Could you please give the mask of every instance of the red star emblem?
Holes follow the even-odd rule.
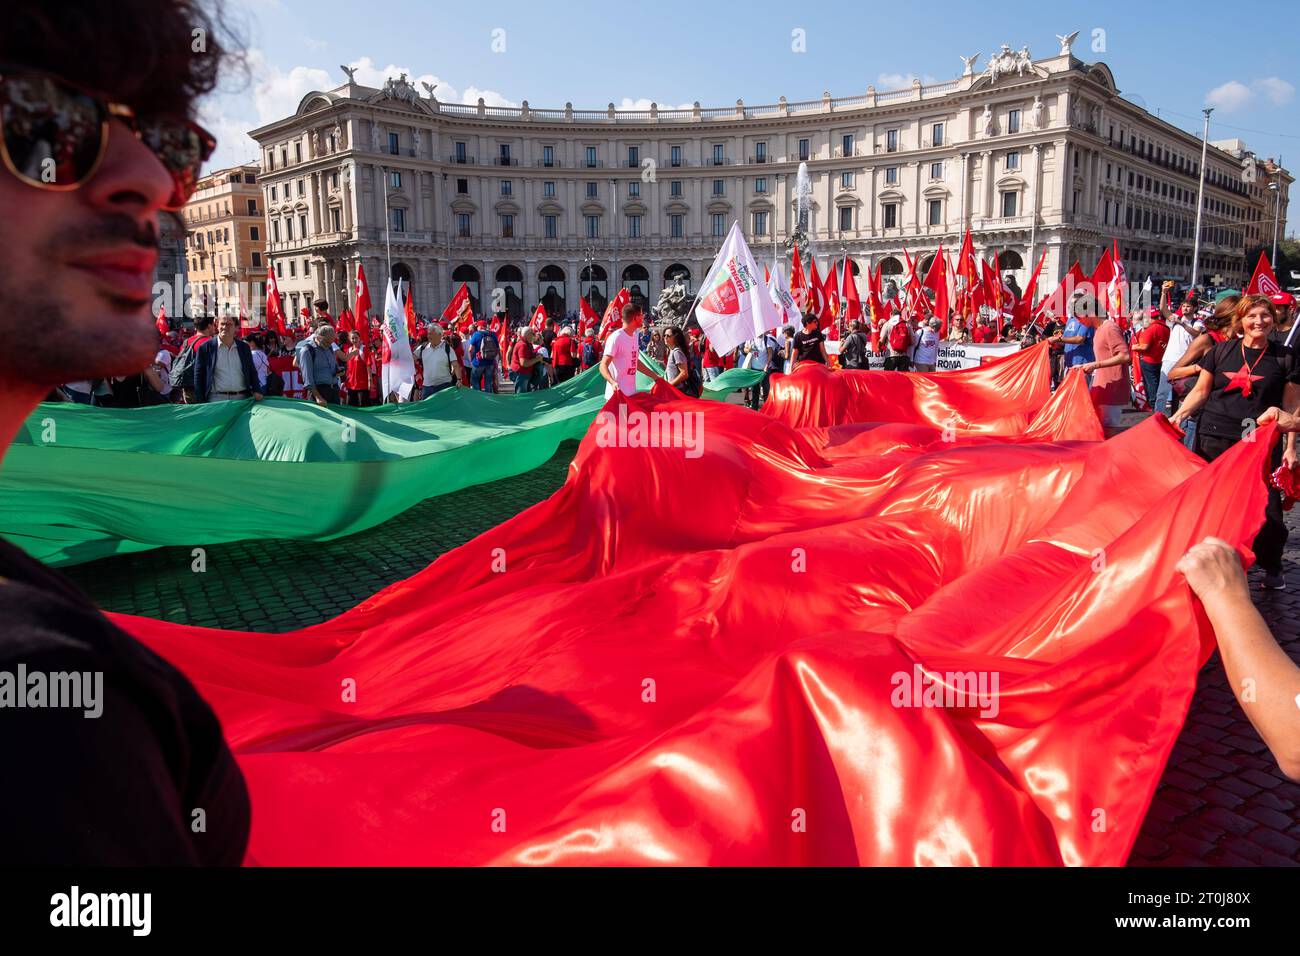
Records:
[[[1227,374],[1228,382],[1224,389],[1225,393],[1234,389],[1240,389],[1244,397],[1251,396],[1253,389],[1253,382],[1262,380],[1263,375],[1252,375],[1249,367],[1244,365],[1235,372]]]

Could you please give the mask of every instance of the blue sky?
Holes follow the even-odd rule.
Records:
[[[1248,7],[1195,0],[1155,12],[1148,5],[1130,2],[1051,3],[797,4],[763,1],[723,5],[698,2],[511,2],[432,4],[395,0],[362,4],[335,0],[225,0],[249,49],[248,79],[206,102],[202,116],[222,141],[213,164],[222,165],[255,158],[255,147],[243,132],[289,113],[307,91],[341,84],[340,64],[361,65],[358,81],[374,84],[399,69],[438,84],[438,98],[511,104],[527,99],[533,107],[603,108],[607,103],[725,106],[740,98],[751,104],[819,98],[824,89],[839,96],[908,85],[913,74],[924,81],[952,79],[962,71],[958,56],[982,52],[979,68],[1002,43],[1029,47],[1035,58],[1052,55],[1060,48],[1054,35],[1080,31],[1073,50],[1081,59],[1109,64],[1123,93],[1174,124],[1200,134],[1202,106],[1216,104],[1211,139],[1240,137],[1262,156],[1280,156],[1291,170],[1300,169],[1300,104],[1297,100],[1300,6]],[[795,53],[795,30],[802,30],[806,49]]]

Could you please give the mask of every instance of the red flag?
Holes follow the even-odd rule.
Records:
[[[941,321],[940,337],[946,339],[948,332],[948,318],[949,312],[947,268],[947,261],[941,243],[938,251],[934,258],[923,282],[924,286],[934,292],[933,312]]]
[[[630,301],[630,294],[626,288],[621,288],[607,305],[603,316],[598,338],[602,342],[613,328],[620,323],[622,319],[621,315],[623,307]]]
[[[355,329],[355,321],[350,309],[345,305],[337,317],[336,328],[340,338]]]
[[[372,306],[368,285],[362,265],[358,264],[354,321],[355,330],[360,333],[361,340],[364,345],[369,345],[371,340],[370,317],[369,313]]]
[[[161,305],[155,324],[161,335],[167,335],[170,330],[170,326],[166,316],[165,305]]]
[[[405,297],[404,308],[408,337],[413,338],[417,338],[417,328],[418,322],[413,303],[413,291],[408,283],[405,289]]]
[[[968,229],[964,235],[956,266],[956,274],[959,281],[957,311],[968,319],[976,310],[975,300],[980,281],[980,277],[973,252],[971,235]]]
[[[861,319],[863,315],[863,311],[855,279],[851,260],[846,256],[844,263],[842,303],[843,301],[843,317],[846,322]]]
[[[814,316],[821,317],[825,306],[823,284],[817,269],[815,256],[810,256],[810,264],[808,274],[808,309]]]
[[[589,330],[593,331],[599,328],[600,323],[600,319],[589,303],[586,297],[580,298],[580,326],[579,333],[580,337],[585,335]]]
[[[1260,256],[1251,279],[1245,290],[1246,295],[1260,294],[1269,296],[1278,295],[1282,291],[1272,268],[1262,249]]]
[[[770,280],[771,276],[769,267],[764,263],[764,269],[765,285],[770,284]]]
[[[268,263],[267,299],[266,310],[268,328],[275,330],[278,335],[284,336],[289,334],[273,267]]]
[[[1113,240],[1113,247],[1111,260],[1112,266],[1112,274],[1106,289],[1106,311],[1119,325],[1121,329],[1127,329],[1129,325],[1128,315],[1125,306],[1127,281],[1125,268],[1118,247],[1117,240]]]
[[[809,295],[808,290],[808,284],[800,258],[799,247],[795,244],[793,254],[789,287],[796,307],[802,314],[807,308]]]
[[[838,271],[838,264],[833,260],[823,287],[823,311],[819,317],[822,321],[822,327],[835,332],[840,313],[840,297]],[[832,339],[838,339],[838,333]]]
[[[913,313],[924,313],[928,308],[929,303],[922,290],[922,284],[916,272],[916,264],[904,246],[903,250],[907,266],[908,276],[906,280],[903,301],[905,311]]]
[[[1042,254],[1021,297],[1013,309],[1013,321],[1017,329],[1022,329],[1029,324],[1031,317],[1037,314],[1034,301],[1036,294],[1037,283],[1046,254],[1046,248]]]
[[[472,300],[466,283],[463,281],[441,314],[441,319],[445,322],[455,322],[460,318],[463,311],[468,304],[472,309]]]
[[[545,329],[548,319],[548,315],[543,305],[539,303],[529,323],[529,328],[534,331],[541,331]]]

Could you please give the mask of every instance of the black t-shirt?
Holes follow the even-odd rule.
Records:
[[[811,332],[805,330],[796,333],[793,338],[794,356],[798,361],[815,361],[819,363],[824,363],[820,347],[824,337],[820,330],[815,330]]]
[[[110,622],[73,584],[6,542],[0,542],[0,715],[0,764],[5,778],[0,790],[0,844],[5,863],[23,865],[240,865],[249,834],[250,808],[246,786],[214,713],[183,674]],[[92,674],[88,690],[98,698],[95,707],[15,707],[16,691],[32,702],[33,674]],[[99,694],[94,693],[95,673],[101,674]]]
[[[1214,437],[1241,439],[1245,421],[1255,419],[1269,406],[1281,406],[1285,386],[1289,383],[1300,383],[1300,374],[1293,354],[1274,341],[1268,341],[1263,350],[1246,348],[1241,338],[1231,338],[1216,345],[1200,360],[1199,367],[1213,374],[1212,390],[1202,409],[1198,431]],[[1253,367],[1250,396],[1245,395],[1241,388],[1226,389],[1231,383],[1230,374],[1245,370],[1246,365]]]

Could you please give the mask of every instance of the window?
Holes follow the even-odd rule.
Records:
[[[300,178],[297,182],[297,196],[302,198],[305,194],[305,180]]]
[[[805,138],[798,141],[798,157],[800,161],[807,161],[810,157],[810,140]]]
[[[543,147],[543,167],[554,167],[554,147],[549,145]]]
[[[641,238],[642,234],[642,223],[643,217],[640,215],[627,215],[628,237],[634,239]]]
[[[550,239],[554,239],[558,237],[558,217],[553,214],[543,215],[544,233],[545,238]]]
[[[720,238],[725,235],[725,215],[720,213],[711,214],[711,237]]]
[[[852,231],[852,220],[853,208],[847,207],[840,207],[838,211],[839,219],[839,231],[844,232]]]
[[[586,149],[586,166],[589,168],[595,168],[597,165],[597,148],[593,146],[588,146]]]
[[[302,146],[301,142],[294,142],[295,163],[302,163]]]
[[[281,166],[288,166],[288,157],[287,148],[282,147],[280,157]]]
[[[260,241],[260,230],[258,226],[250,226],[250,241]]]
[[[270,200],[273,202],[277,200],[277,186],[272,185],[270,188]]]
[[[938,226],[942,225],[942,204],[941,200],[934,199],[928,201],[927,207],[928,224],[931,226]]]
[[[255,173],[245,172],[243,176],[243,182],[246,184],[255,184],[256,180]]]
[[[634,180],[628,183],[628,198],[640,198],[640,181]]]
[[[286,235],[287,240],[292,241],[294,237],[293,221],[291,217],[286,217],[285,221]]]
[[[466,238],[470,237],[471,233],[471,214],[467,213],[457,213],[457,233],[459,237]]]
[[[854,139],[852,134],[842,134],[841,156],[848,157],[854,155]]]
[[[501,214],[501,238],[514,238],[513,219],[513,214]]]
[[[400,151],[400,143],[399,134],[395,132],[390,132],[388,135],[388,139],[389,153],[392,155],[399,155]]]
[[[757,142],[755,148],[755,161],[758,163],[766,163],[767,159],[767,142]]]
[[[341,231],[341,216],[340,209],[336,207],[331,209],[331,219],[333,231],[337,233]]]
[[[554,181],[544,181],[543,186],[543,194],[544,198],[554,198],[556,194],[556,185]]]
[[[1007,191],[1002,193],[1001,201],[1002,215],[1005,218],[1015,217],[1017,214],[1017,207],[1018,193],[1011,191]]]
[[[586,188],[585,193],[587,198],[594,199],[598,197],[598,183],[590,181],[586,183]]]
[[[753,235],[758,236],[767,236],[767,225],[768,213],[765,211],[757,211],[753,213]]]
[[[499,145],[500,161],[499,165],[506,166],[512,165],[511,158],[511,149],[510,144],[503,143]]]
[[[724,191],[725,181],[721,179],[716,179],[712,181],[712,195],[715,197],[720,197],[724,195]]]
[[[247,199],[247,214],[251,216],[258,215],[257,201],[254,199]]]
[[[331,187],[337,189],[339,186],[339,174],[337,171],[332,173],[330,178],[331,182]]]
[[[272,221],[272,232],[273,242],[278,243],[281,241],[281,236],[280,221],[277,219]],[[202,237],[201,233],[198,237],[198,244],[201,249],[202,246]]]
[[[512,195],[512,180],[502,180],[500,184],[500,195],[507,197]]]
[[[463,195],[468,194],[468,182],[467,178],[458,178],[456,181],[456,193]]]
[[[594,215],[589,215],[585,217],[586,231],[586,237],[590,239],[599,237],[599,217]]]
[[[401,208],[390,209],[392,231],[401,232],[405,232],[405,210]]]
[[[262,265],[262,257],[260,252],[254,251],[251,254],[251,266],[255,268],[260,268]]]
[[[1018,109],[1013,109],[1008,112],[1007,130],[1009,134],[1020,133],[1020,127],[1021,111]]]
[[[296,272],[296,260],[290,259],[289,262],[289,272],[290,278],[295,278],[297,273]]]
[[[899,167],[895,166],[885,168],[885,184],[897,185],[899,179],[898,175],[899,171]]]
[[[303,262],[303,267],[302,272],[304,277],[308,277],[310,274],[310,260],[304,257]]]
[[[463,164],[467,162],[467,151],[465,142],[455,142],[455,162],[459,164]]]
[[[682,197],[682,181],[678,180],[674,180],[670,182],[670,195],[673,197]]]
[[[943,146],[944,140],[944,125],[941,121],[932,125],[931,145],[934,147],[939,147]]]
[[[680,214],[673,214],[669,216],[670,226],[670,237],[678,239],[683,238],[683,226],[684,216]]]
[[[841,172],[840,183],[842,189],[852,189],[854,185],[854,173],[850,171]]]
[[[935,180],[943,179],[943,165],[942,161],[930,163],[930,179]]]
[[[670,165],[673,167],[680,167],[682,164],[682,147],[677,145],[671,147],[670,156]]]
[[[628,149],[628,168],[636,168],[640,166],[639,151],[639,147],[635,146],[630,146]]]
[[[887,203],[882,205],[882,223],[884,228],[895,228],[898,224],[898,203]]]
[[[1006,154],[1005,161],[1005,168],[1008,170],[1018,170],[1020,167],[1019,159],[1020,155],[1018,151],[1011,151]]]
[[[400,171],[394,170],[389,173],[389,187],[395,189],[401,188],[402,184],[402,176]]]
[[[899,137],[899,132],[896,128],[886,132],[886,152],[894,152],[898,151]]]
[[[718,166],[723,165],[724,159],[724,148],[723,144],[714,144],[712,148],[713,150],[713,165]]]
[[[304,239],[308,238],[307,216],[303,213],[299,218],[300,236]]]
[[[759,177],[755,179],[754,192],[757,194],[767,194],[767,181],[766,177]]]

